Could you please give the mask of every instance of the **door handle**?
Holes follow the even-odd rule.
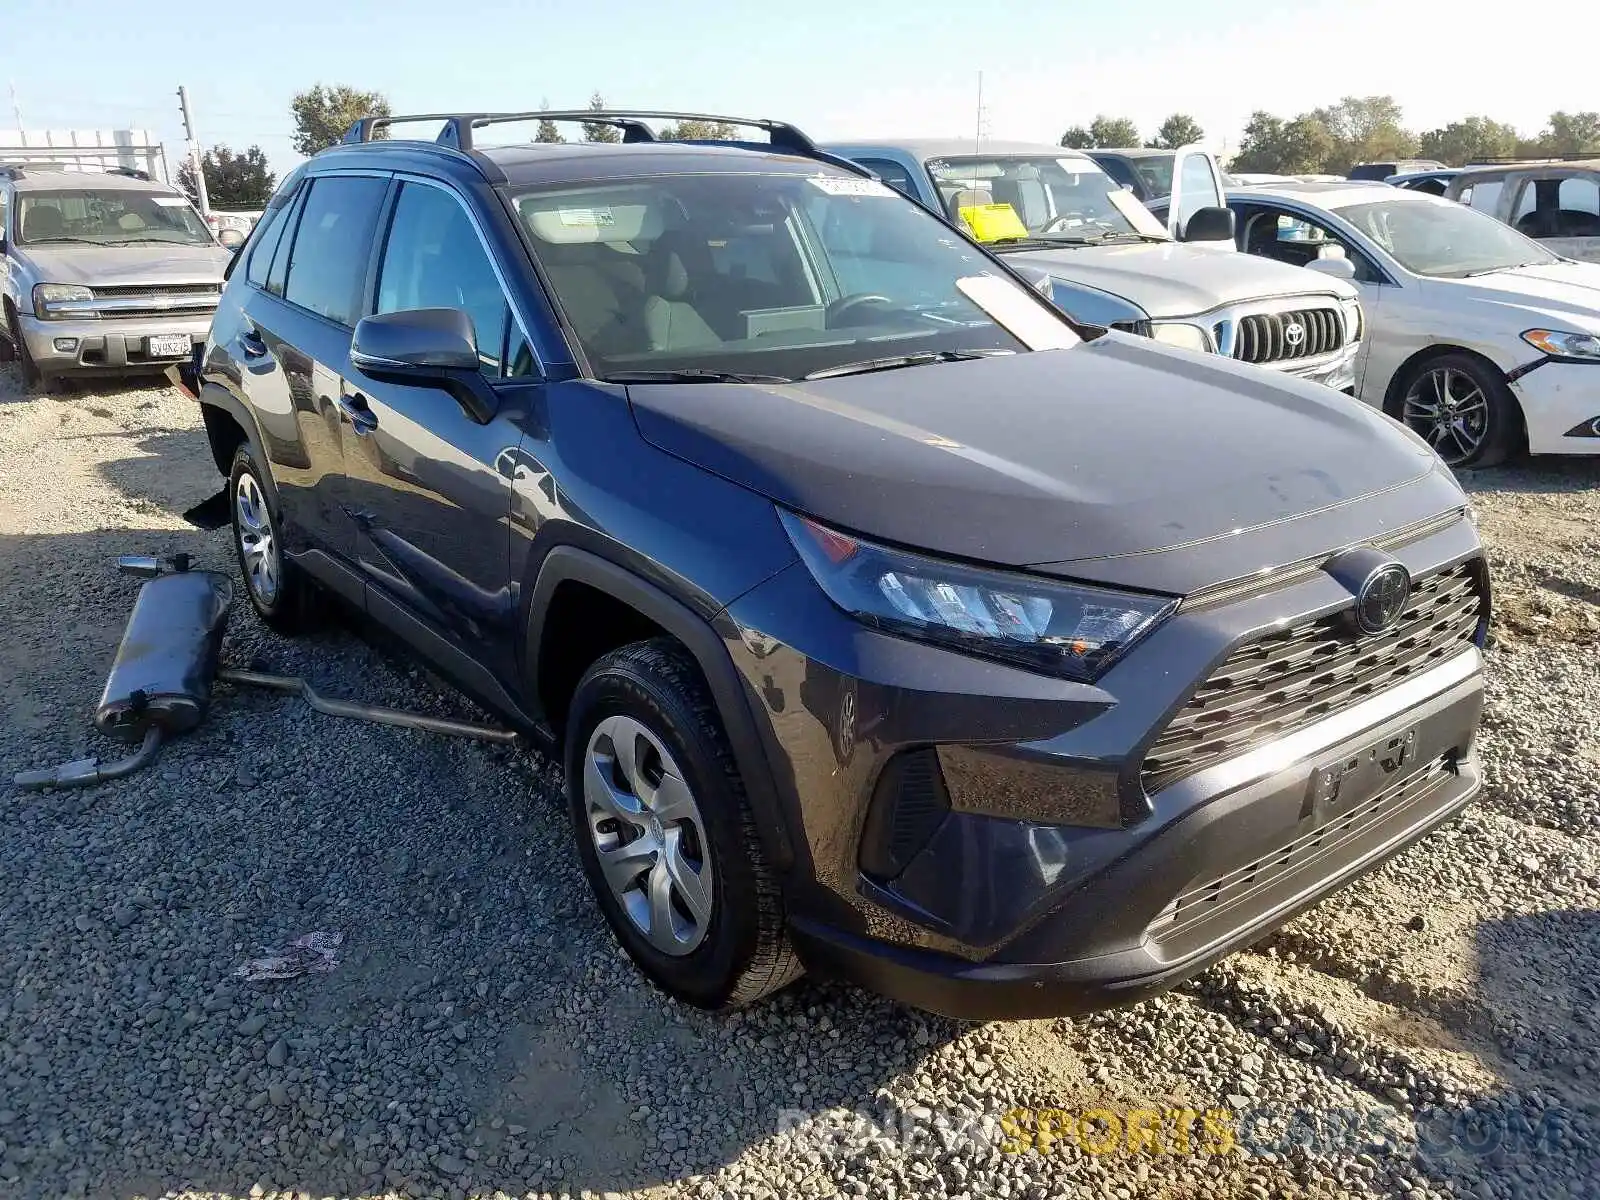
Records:
[[[267,351],[266,345],[260,334],[254,330],[248,330],[240,334],[239,339],[240,344],[246,356],[250,358],[258,358],[266,355]]]
[[[350,423],[357,436],[365,436],[377,429],[378,421],[376,416],[370,409],[365,398],[358,393],[341,393],[337,401],[338,409]]]

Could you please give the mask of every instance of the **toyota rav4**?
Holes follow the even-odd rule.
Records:
[[[209,444],[227,485],[238,559],[256,612],[285,629],[311,619],[313,589],[334,593],[389,630],[563,764],[576,846],[603,915],[637,966],[672,995],[710,1009],[751,1002],[813,968],[950,1015],[1021,1016],[1081,1011],[1157,993],[1274,927],[1449,818],[1473,796],[1489,581],[1464,493],[1426,445],[1394,421],[1327,388],[1070,320],[1004,262],[928,211],[779,122],[741,122],[766,136],[717,144],[658,142],[651,121],[699,117],[585,112],[449,115],[435,140],[373,137],[404,118],[369,119],[288,176],[235,262],[197,367]],[[481,145],[491,129],[544,119],[615,125],[620,143]]]

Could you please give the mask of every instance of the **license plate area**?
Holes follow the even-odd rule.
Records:
[[[1317,826],[1338,818],[1381,790],[1402,779],[1416,767],[1417,751],[1417,730],[1410,728],[1384,737],[1364,749],[1314,771],[1309,780],[1300,816]]]
[[[168,335],[152,335],[147,338],[147,355],[152,358],[183,358],[189,355],[192,343],[189,334],[170,334]]]

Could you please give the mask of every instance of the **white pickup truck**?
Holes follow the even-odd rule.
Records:
[[[1084,153],[1053,146],[1019,142],[891,139],[824,146],[825,150],[874,170],[881,180],[967,230],[1033,280],[1065,311],[1079,320],[1141,334],[1174,346],[1229,356],[1351,393],[1364,321],[1350,263],[1334,260],[1296,268],[1236,252],[1233,217],[1224,200],[1221,173],[1210,155],[1197,146],[1174,152],[1168,221],[1158,221],[1133,193]]]

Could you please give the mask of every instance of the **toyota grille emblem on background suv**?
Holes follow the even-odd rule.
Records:
[[[1305,329],[1303,325],[1297,322],[1290,322],[1285,326],[1284,335],[1287,345],[1291,347],[1297,347],[1305,340]]]
[[[1405,567],[1396,561],[1378,568],[1363,583],[1357,596],[1355,615],[1358,626],[1364,633],[1373,634],[1384,632],[1398,623],[1407,606],[1411,592],[1411,578]]]

